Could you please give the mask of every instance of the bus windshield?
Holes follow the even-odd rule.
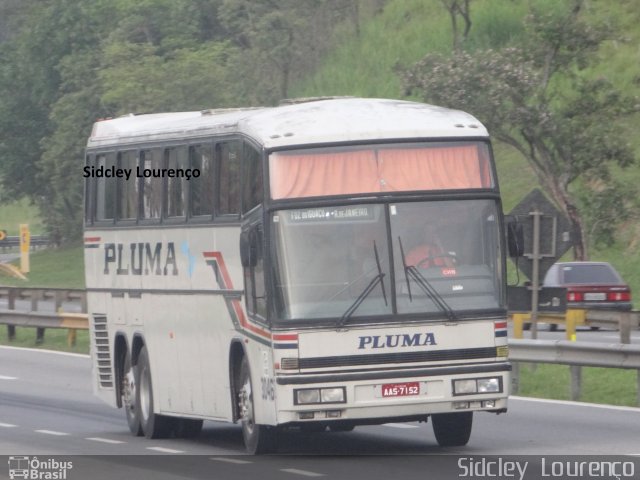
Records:
[[[454,319],[466,312],[495,311],[504,307],[498,218],[496,203],[492,200],[449,200],[280,210],[272,215],[273,232],[275,297],[275,322],[291,320],[334,319],[340,324],[357,317],[388,317],[392,315],[423,314],[425,318]]]

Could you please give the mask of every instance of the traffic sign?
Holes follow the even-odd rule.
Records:
[[[540,221],[539,250],[539,276],[543,278],[549,268],[572,247],[572,228],[569,221],[547,198],[539,189],[534,189],[507,215],[522,225],[525,239],[524,250],[525,261],[518,261],[517,267],[532,281],[533,267],[534,235],[534,225],[533,216],[536,211]]]

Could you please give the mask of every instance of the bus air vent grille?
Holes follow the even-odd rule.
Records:
[[[107,326],[107,317],[103,315],[93,315],[94,337],[94,347],[96,366],[98,374],[100,386],[104,388],[113,388],[113,375],[111,365],[111,358],[109,340],[109,336]]]

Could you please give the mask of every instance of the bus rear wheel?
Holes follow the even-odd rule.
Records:
[[[122,380],[121,389],[122,403],[129,428],[131,432],[134,436],[142,436],[143,434],[140,419],[140,410],[137,401],[137,387],[139,380],[139,371],[137,365],[132,365],[131,358],[131,354],[127,351],[124,359]]]
[[[241,362],[240,373],[240,388],[238,394],[238,404],[244,442],[247,451],[252,454],[263,454],[273,452],[277,450],[277,427],[255,424],[255,415],[252,384],[250,374],[248,362],[245,356]]]
[[[141,426],[145,436],[150,439],[165,438],[171,434],[173,428],[174,422],[173,418],[160,415],[155,413],[155,409],[152,385],[152,379],[148,354],[146,346],[143,346],[138,357],[139,381],[137,392],[137,404],[139,407]]]
[[[458,412],[452,413],[435,414],[431,416],[433,429],[438,444],[442,447],[448,447],[463,446],[467,444],[469,440],[472,428],[473,416],[473,412]]]

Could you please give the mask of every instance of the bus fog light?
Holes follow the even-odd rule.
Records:
[[[303,420],[307,420],[315,418],[314,417],[314,412],[300,412],[299,415],[299,419]]]
[[[469,402],[453,402],[453,408],[456,409],[468,409],[469,407]]]
[[[345,391],[344,387],[339,387],[337,388],[323,388],[320,390],[321,394],[321,403],[345,403]]]
[[[489,400],[482,402],[483,406],[483,407],[488,408],[494,408],[495,406],[495,400]]]
[[[456,395],[476,393],[477,391],[477,385],[475,379],[465,379],[463,380],[454,380],[453,385],[454,394]]]
[[[331,410],[326,412],[326,417],[329,418],[340,418],[341,416],[341,411],[339,410]]]
[[[500,383],[499,378],[486,378],[482,379],[477,379],[477,389],[478,393],[493,393],[500,392]]]
[[[320,389],[300,389],[298,390],[294,390],[294,404],[298,405],[303,404],[316,404],[320,403]]]

